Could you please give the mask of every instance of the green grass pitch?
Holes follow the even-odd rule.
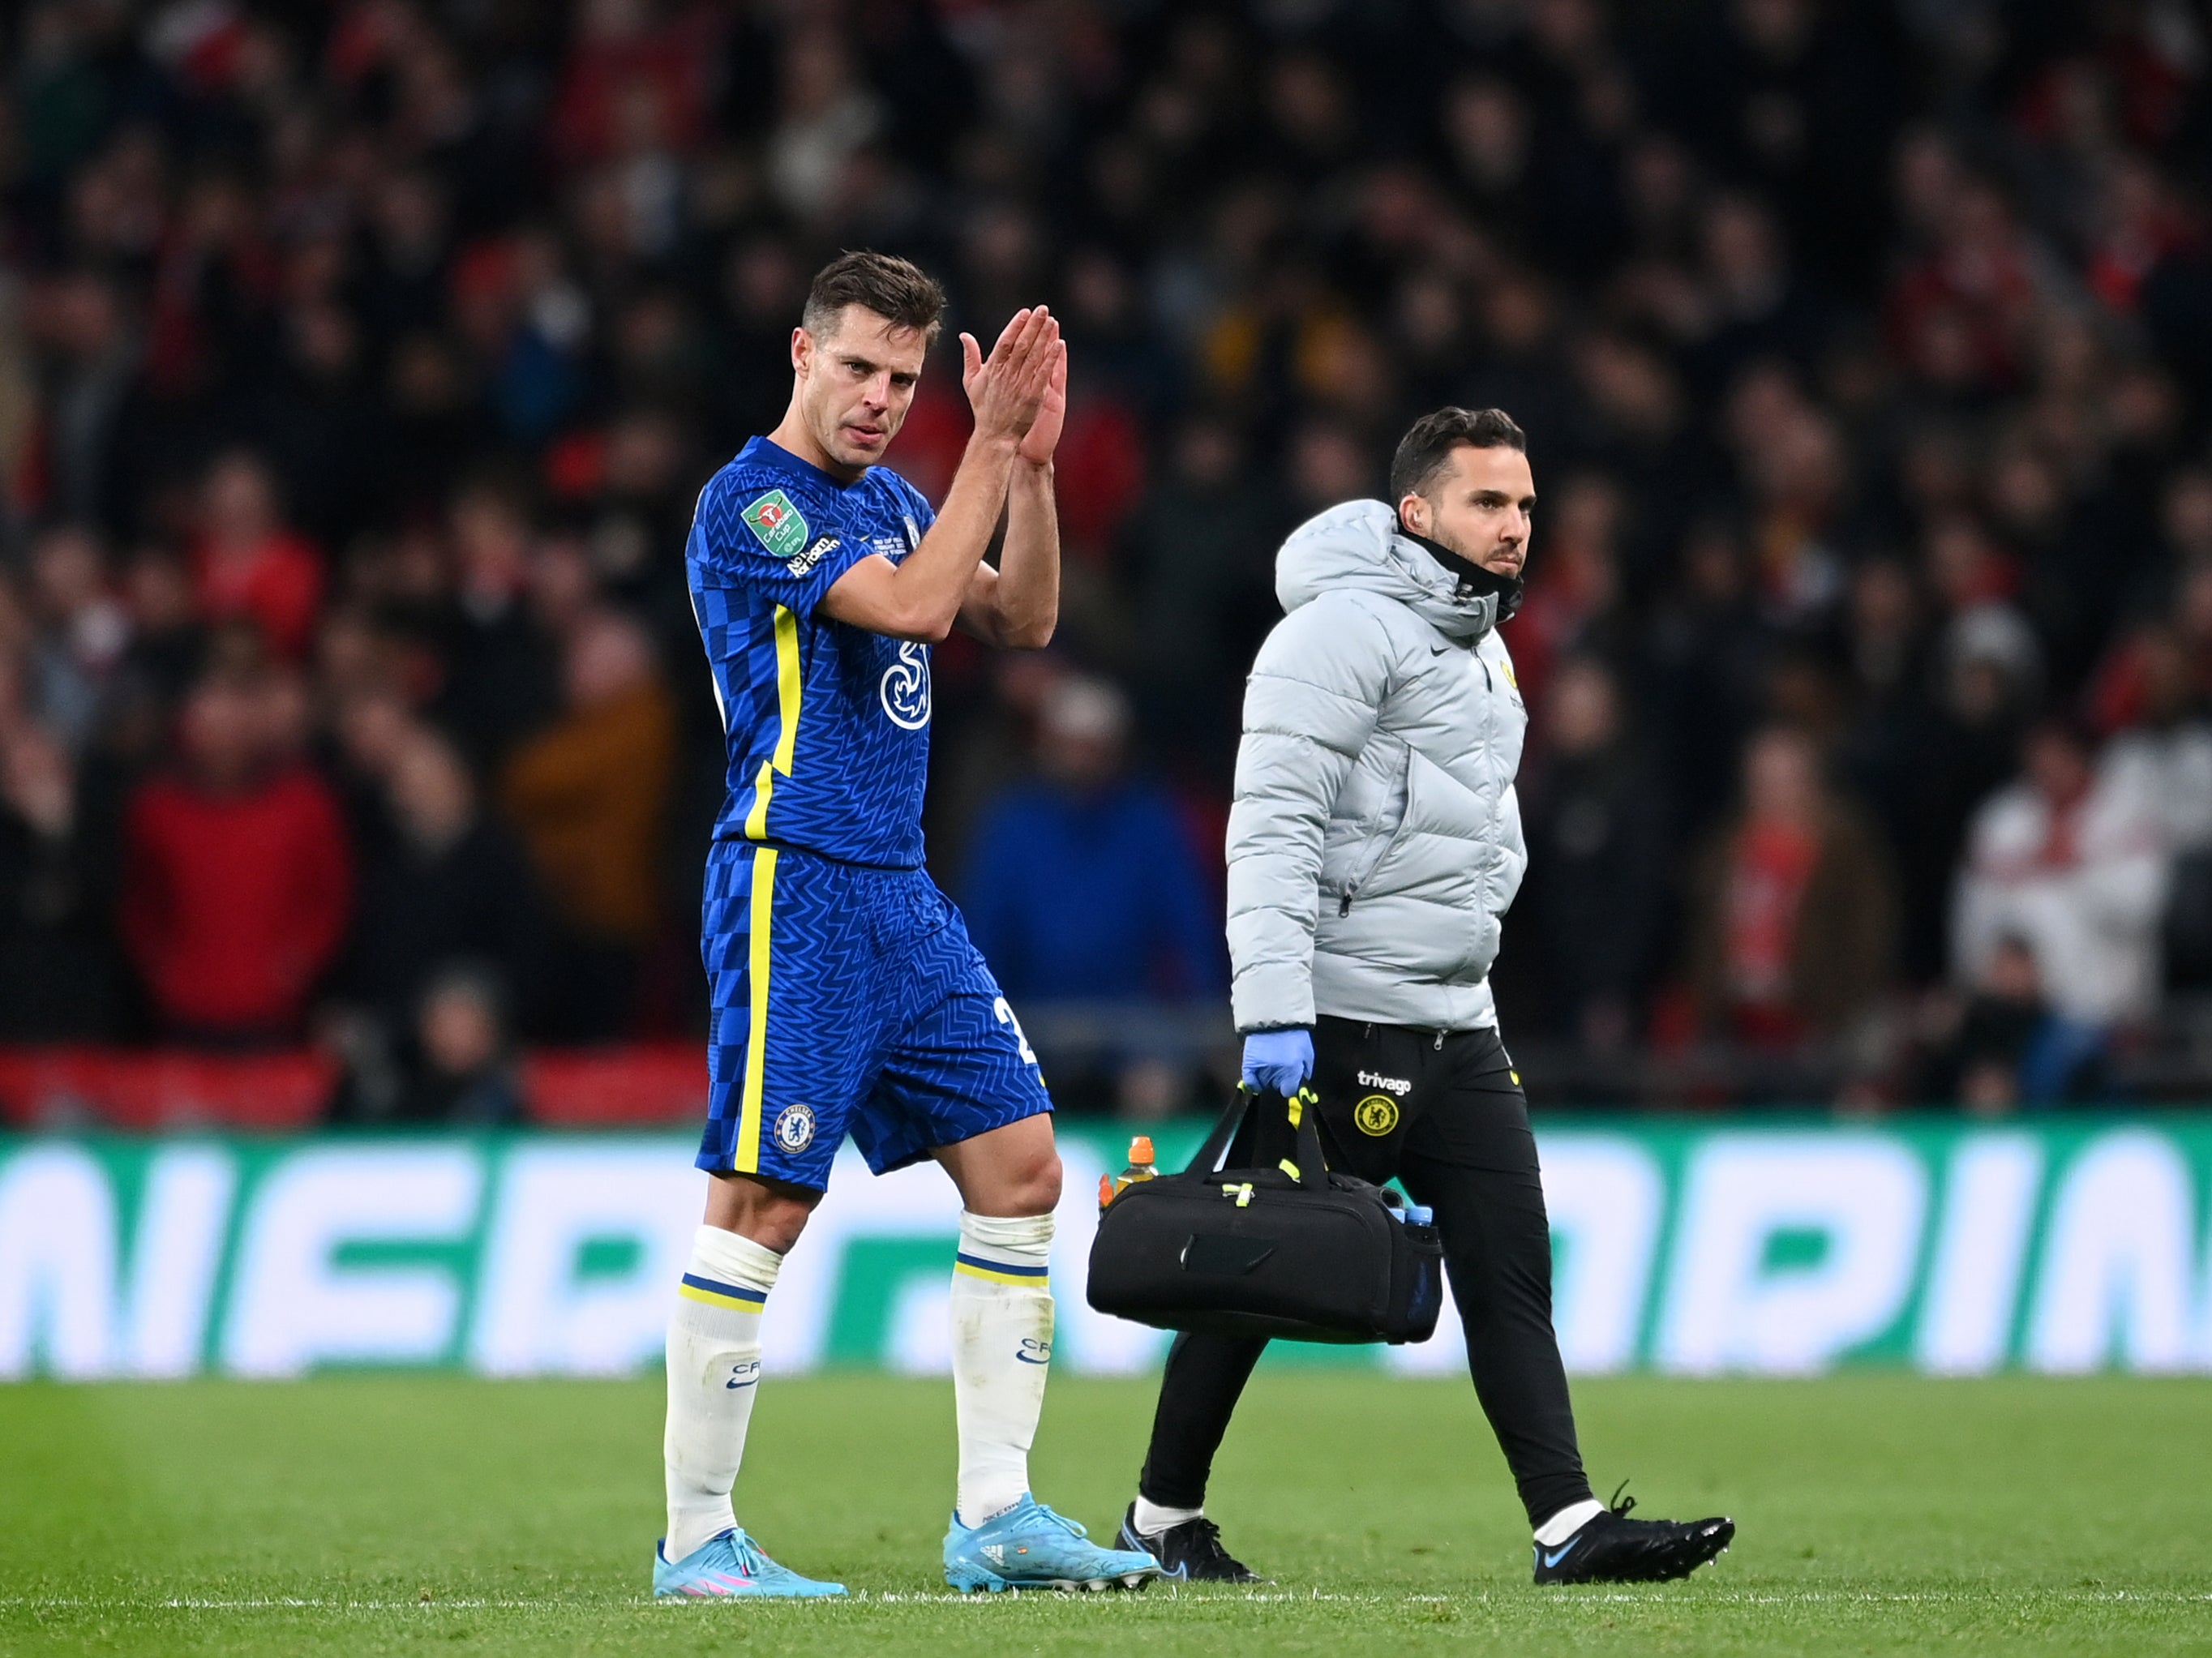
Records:
[[[1735,1514],[1737,1547],[1689,1584],[1538,1592],[1528,1582],[1528,1543],[1499,1458],[1465,1382],[1392,1382],[1285,1366],[1257,1379],[1217,1473],[1213,1509],[1236,1548],[1276,1579],[1267,1590],[949,1600],[935,1568],[952,1478],[949,1383],[857,1375],[775,1382],[763,1389],[738,1502],[742,1517],[784,1560],[864,1592],[842,1605],[652,1605],[643,1593],[659,1515],[658,1386],[356,1376],[302,1383],[0,1388],[0,1653],[998,1654],[1548,1653],[2212,1652],[2212,1384],[2199,1381],[1923,1381],[1870,1375],[1808,1383],[1592,1381],[1577,1388],[1587,1460],[1603,1483],[1632,1474],[1650,1512]],[[1128,1497],[1152,1394],[1147,1382],[1056,1382],[1033,1467],[1041,1493],[1099,1532]]]

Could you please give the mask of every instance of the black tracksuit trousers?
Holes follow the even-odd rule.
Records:
[[[1591,1493],[1579,1456],[1569,1394],[1551,1317],[1551,1245],[1536,1150],[1523,1093],[1498,1033],[1490,1029],[1444,1033],[1322,1017],[1315,1029],[1315,1093],[1329,1164],[1378,1183],[1396,1175],[1414,1202],[1432,1207],[1442,1237],[1448,1281],[1465,1325],[1470,1366],[1479,1400],[1510,1466],[1533,1527]],[[1265,1339],[1179,1334],[1170,1352],[1139,1491],[1152,1503],[1181,1509],[1202,1506],[1212,1461],[1243,1389],[1266,1345]],[[1289,1153],[1289,1125],[1269,1123],[1255,1147],[1249,1121],[1226,1165],[1264,1166]]]

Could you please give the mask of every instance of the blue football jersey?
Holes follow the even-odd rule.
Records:
[[[878,465],[849,485],[757,436],[702,491],[686,551],[690,587],[726,729],[727,793],[716,836],[787,847],[849,863],[896,868],[921,867],[931,692],[928,647],[848,627],[816,613],[830,586],[860,559],[879,553],[898,562],[914,550],[934,519],[926,498],[898,476]]]

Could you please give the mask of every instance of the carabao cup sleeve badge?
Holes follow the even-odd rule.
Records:
[[[743,511],[743,519],[763,546],[775,556],[788,562],[804,550],[809,539],[809,525],[798,507],[781,489],[772,490],[752,502]]]

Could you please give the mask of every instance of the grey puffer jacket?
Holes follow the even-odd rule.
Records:
[[[1517,890],[1528,860],[1514,786],[1527,719],[1506,649],[1495,631],[1497,597],[1455,598],[1457,578],[1401,532],[1388,505],[1370,500],[1332,507],[1293,531],[1278,555],[1277,594],[1286,613],[1263,644],[1249,681],[1228,836],[1228,941],[1233,964],[1233,1007],[1238,1029],[1310,1024],[1317,1013],[1443,1031],[1497,1024],[1487,974],[1498,950],[1501,918]]]

